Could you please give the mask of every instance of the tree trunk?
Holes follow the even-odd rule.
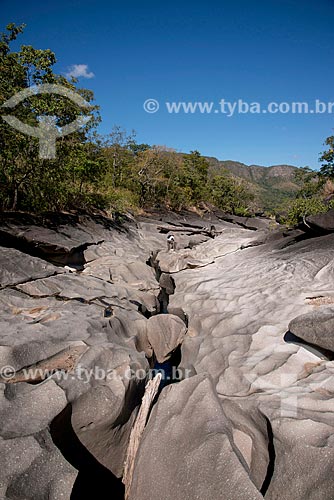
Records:
[[[15,184],[14,189],[13,203],[11,209],[11,210],[15,211],[17,207],[18,197],[18,188],[17,184]]]
[[[158,391],[162,375],[159,372],[154,378],[147,383],[141,405],[135,422],[131,432],[126,457],[122,481],[125,486],[125,500],[129,500],[129,495],[132,482],[134,468],[136,455],[139,447],[141,438],[146,424],[148,415],[153,401]]]

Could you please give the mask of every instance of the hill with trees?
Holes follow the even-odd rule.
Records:
[[[293,199],[300,188],[300,186],[295,177],[298,168],[290,165],[283,165],[265,166],[251,165],[249,166],[239,162],[230,160],[224,161],[220,161],[215,158],[208,158],[210,165],[214,172],[218,172],[222,170],[229,172],[235,177],[243,179],[253,193],[256,201],[257,209],[272,213],[278,211],[288,204]]]
[[[99,107],[95,103],[92,91],[78,87],[76,78],[68,79],[53,72],[57,57],[50,49],[42,50],[23,45],[17,52],[11,50],[11,45],[24,30],[24,25],[9,24],[0,38],[0,100],[2,104],[21,91],[44,84],[56,84],[85,98],[85,107],[80,106],[65,96],[53,94],[30,95],[9,110],[17,119],[31,127],[38,127],[42,117],[51,117],[58,129],[67,126],[77,119],[85,117],[91,118],[80,129],[57,140],[56,145],[56,157],[52,159],[42,158],[39,153],[39,139],[22,133],[11,126],[4,120],[0,120],[0,207],[1,211],[16,210],[34,212],[76,210],[103,210],[107,212],[131,210],[136,211],[159,207],[177,211],[186,208],[195,208],[203,204],[212,204],[225,211],[238,215],[251,215],[262,210],[270,214],[285,211],[287,221],[293,223],[306,215],[320,211],[326,211],[331,204],[331,181],[334,177],[333,136],[327,139],[326,144],[329,148],[321,157],[323,165],[319,173],[286,165],[266,167],[203,157],[197,150],[186,154],[161,146],[137,143],[134,131],[129,133],[116,125],[108,135],[100,136],[97,128],[100,122]],[[1,115],[8,115],[8,109],[1,107]]]

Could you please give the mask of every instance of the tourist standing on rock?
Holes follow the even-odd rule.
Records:
[[[167,250],[175,250],[175,238],[173,234],[171,234],[167,236]]]

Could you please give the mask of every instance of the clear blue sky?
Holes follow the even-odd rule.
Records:
[[[229,100],[257,101],[264,105],[272,101],[334,101],[334,0],[275,0],[167,1],[60,0],[44,1],[1,0],[2,29],[8,22],[27,23],[25,33],[20,38],[20,43],[32,45],[37,48],[51,48],[57,55],[56,71],[66,73],[71,65],[81,64],[88,66],[87,72],[94,72],[93,78],[80,78],[79,85],[93,90],[103,118],[101,133],[108,133],[115,123],[129,130],[136,129],[138,142],[165,145],[186,152],[197,148],[202,154],[240,161],[249,164],[290,164],[318,168],[318,156],[326,137],[334,133],[334,113],[301,115],[293,114],[239,114],[229,118],[221,113],[203,114],[168,114],[164,106],[165,101],[218,101],[223,98]],[[160,101],[160,111],[151,114],[144,112],[143,103],[148,97]]]

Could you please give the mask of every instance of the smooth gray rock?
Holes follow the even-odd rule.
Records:
[[[127,233],[129,222],[126,218],[121,222],[97,215],[93,216],[64,214],[45,214],[41,216],[19,213],[5,213],[0,215],[0,245],[11,246],[32,255],[36,255],[48,261],[62,265],[82,265],[84,261],[84,250],[90,245],[105,241],[111,240],[114,234],[118,232]]]
[[[64,270],[51,264],[50,264],[39,258],[26,255],[23,253],[15,249],[2,247],[0,254],[0,288],[26,282],[34,279],[48,277]]]
[[[63,274],[43,279],[37,280],[17,286],[18,289],[33,297],[56,297],[81,301],[94,302],[100,305],[122,307],[131,310],[138,310],[138,305],[144,310],[154,313],[158,312],[159,306],[156,296],[150,292],[145,292],[119,284],[112,284],[92,276],[81,274]]]
[[[160,277],[159,282],[160,287],[164,289],[168,295],[170,295],[174,294],[175,288],[175,283],[172,276],[166,273],[162,273]]]
[[[9,402],[4,393],[4,384],[0,384],[3,388],[0,397],[1,404],[0,409],[0,419],[2,423],[0,431],[0,435],[6,439],[31,435],[43,430],[62,409],[66,406],[67,402],[64,391],[52,380],[47,381],[35,386],[22,383],[24,392],[19,392]],[[23,387],[26,384],[28,387]]]
[[[174,307],[168,307],[168,313],[172,315],[177,316],[187,325],[188,319],[185,313],[182,308]]]
[[[278,418],[272,421],[274,438],[275,462],[272,478],[267,492],[265,496],[266,500],[289,500],[293,499],[304,500],[332,500],[334,496],[334,478],[332,473],[334,465],[334,452],[332,434],[333,430],[332,425],[325,425],[309,418],[298,420]]]
[[[306,217],[306,222],[310,225],[312,229],[315,229],[322,232],[333,232],[334,230],[334,209],[330,209],[327,213],[310,216]]]
[[[152,358],[153,354],[153,348],[148,338],[147,331],[147,323],[145,320],[145,325],[142,326],[144,327],[138,331],[140,332],[137,333],[135,342],[136,348],[139,352],[144,352],[146,356],[148,359]]]
[[[76,341],[83,341],[89,344],[108,340],[107,328],[108,320],[103,317],[105,305],[86,304],[76,300],[59,301],[52,297],[42,298],[32,298],[18,291],[10,289],[0,290],[0,305],[2,312],[0,319],[0,343],[4,346],[17,346],[31,342],[45,342],[62,343]],[[13,367],[18,370],[23,365]],[[31,363],[35,361],[27,361],[27,365]],[[139,314],[133,311],[139,319]]]
[[[249,478],[247,466],[232,439],[232,428],[224,414],[211,382],[203,374],[167,387],[163,390],[158,402],[154,407],[142,439],[136,460],[132,485],[130,492],[130,500],[154,500],[158,498],[166,500],[196,500],[203,499],[218,500],[222,499],[259,500],[263,497]]]
[[[257,217],[244,217],[235,215],[227,214],[220,214],[220,218],[225,221],[234,224],[236,224],[244,228],[252,230],[268,229],[272,225],[276,225],[271,219],[262,217],[261,218]]]
[[[229,419],[232,429],[233,442],[243,457],[249,469],[249,474],[251,479],[259,490],[260,490],[266,478],[270,459],[268,448],[270,437],[268,434],[268,425],[265,416],[249,402],[244,400],[236,401],[226,399],[222,401],[222,405],[225,415]]]
[[[210,226],[209,217],[167,214],[157,218],[144,218],[137,223],[129,222],[117,227],[111,222],[65,217],[54,224],[54,240],[45,233],[31,232],[45,241],[46,259],[52,244],[59,244],[60,256],[79,248],[86,263],[84,272],[56,274],[36,276],[0,291],[0,362],[16,369],[40,361],[74,345],[88,346],[74,371],[66,378],[53,377],[48,382],[35,386],[25,383],[1,385],[1,429],[7,439],[0,441],[9,460],[0,489],[0,498],[16,499],[68,498],[76,472],[64,464],[64,459],[45,436],[51,419],[71,403],[73,407],[72,424],[74,432],[91,457],[121,477],[130,431],[140,403],[154,346],[163,361],[182,339],[180,370],[188,379],[163,389],[152,411],[137,458],[132,499],[224,499],[233,500],[259,498],[259,490],[265,485],[269,499],[332,499],[334,388],[332,363],[298,345],[283,340],[292,318],[322,308],[321,296],[329,302],[334,295],[333,234],[307,239],[307,233],[279,234],[267,230],[253,231],[212,218],[212,223],[223,233],[189,250],[189,229]],[[166,252],[166,235],[156,230],[161,221],[181,226],[179,251]],[[162,288],[170,290],[169,273],[173,273],[174,293],[167,296],[164,312],[187,318],[188,330],[184,337],[185,323],[166,314],[150,317],[159,312],[158,295]],[[20,220],[14,240],[17,247],[22,244],[18,231],[24,231],[33,246],[28,228],[39,224]],[[17,454],[18,444],[22,438],[22,450],[30,450],[35,465],[28,467],[26,456]],[[24,263],[32,247],[28,245],[26,253],[18,252]],[[155,272],[166,272],[159,286]],[[105,375],[100,377],[97,368],[113,374],[112,379]],[[42,451],[38,450],[31,439],[36,439]],[[146,264],[152,252],[151,263],[155,270]],[[41,228],[51,229],[41,221]]]
[[[175,350],[183,341],[186,335],[187,329],[183,321],[179,317],[169,314],[161,314],[150,317],[147,323],[147,339],[152,347],[158,362],[162,363],[168,359]]]
[[[7,495],[9,499],[41,500],[50,499],[54,500],[69,499],[78,472],[68,463],[53,443],[49,434],[45,432],[43,438],[44,444],[40,455],[35,458],[31,457],[30,466],[22,473],[14,477],[7,489]]]
[[[0,492],[1,490],[1,485],[8,487],[11,478],[24,473],[28,469],[31,464],[43,451],[37,441],[33,436],[24,437],[15,439],[4,439],[0,438],[0,456],[2,457],[0,471]]]
[[[146,376],[149,366],[144,354],[129,348],[122,348],[116,345],[90,348],[80,361],[80,366],[82,377],[82,394],[74,399],[72,405],[72,423],[74,431],[79,439],[85,447],[99,462],[110,470],[118,477],[122,477],[125,458],[130,432],[144,391]],[[70,381],[67,385],[73,385]]]
[[[93,276],[107,282],[116,284],[126,285],[137,290],[145,291],[158,290],[159,287],[152,269],[147,264],[136,259],[125,259],[121,257],[114,256],[100,257],[86,265],[83,274],[86,275]]]
[[[292,320],[289,325],[289,331],[307,342],[329,350],[334,351],[334,307],[331,307],[323,309],[317,310],[297,317]]]
[[[209,240],[209,237],[206,236],[201,234],[193,234],[189,239],[188,245],[186,245],[190,248],[193,248]]]

